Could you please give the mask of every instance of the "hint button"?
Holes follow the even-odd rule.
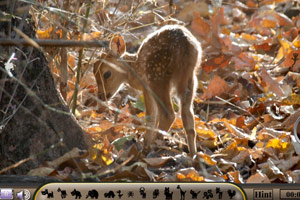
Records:
[[[273,198],[273,191],[271,190],[254,190],[254,199],[257,200],[272,200]]]

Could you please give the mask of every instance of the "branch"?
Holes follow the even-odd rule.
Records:
[[[45,40],[32,39],[39,45],[45,47],[49,47],[53,46],[60,47],[103,47],[107,48],[108,46],[108,42],[106,41],[100,41],[96,40],[90,41],[85,41],[65,40]],[[28,41],[24,39],[4,39],[0,38],[0,46],[20,46],[18,45],[25,46],[32,46],[32,44]]]

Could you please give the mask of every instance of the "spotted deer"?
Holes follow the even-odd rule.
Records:
[[[127,84],[132,87],[143,92],[146,111],[146,125],[155,128],[165,131],[169,130],[175,118],[175,114],[172,104],[172,97],[177,97],[180,103],[183,125],[186,133],[189,150],[192,155],[195,155],[197,151],[196,144],[196,136],[194,120],[193,103],[193,99],[197,85],[197,80],[196,73],[200,66],[202,52],[200,44],[197,40],[185,27],[177,25],[166,25],[147,36],[136,53],[132,54],[126,52],[125,44],[121,37],[111,40],[110,48],[112,50],[94,64],[94,73],[98,87],[98,95],[101,100],[106,100],[115,95],[123,83]],[[151,147],[156,136],[156,132],[152,129],[148,129],[144,135],[144,143],[146,150]],[[116,55],[121,57],[116,59]]]

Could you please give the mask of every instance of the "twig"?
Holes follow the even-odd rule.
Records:
[[[76,78],[75,88],[74,91],[73,98],[72,113],[75,114],[75,112],[77,105],[77,98],[79,87],[78,89],[81,76],[82,56],[83,58],[83,47],[79,52],[78,64]],[[91,4],[91,0],[89,0],[88,5],[85,16],[86,20],[84,20],[84,22],[82,32],[84,32],[87,25],[87,20],[89,16]],[[81,36],[82,38],[82,35]]]
[[[31,39],[35,42],[40,46],[47,47],[54,47],[52,46],[59,47],[106,47],[107,49],[108,45],[108,42],[104,41],[92,40],[94,41],[85,41],[65,40],[48,40],[40,39],[42,40],[36,39]],[[22,39],[10,39],[0,38],[0,46],[32,46],[32,42],[31,44],[28,40]]]
[[[36,156],[31,156],[18,162],[14,164],[0,170],[0,174],[2,174],[11,169],[13,169],[23,164],[23,163],[27,163],[26,162],[34,159],[35,157]]]
[[[261,125],[262,125],[262,127],[266,128],[260,121],[256,119],[254,115],[253,115],[248,111],[230,102],[217,96],[216,97],[216,98],[227,103],[228,104],[234,107],[243,111],[248,114],[256,121]]]

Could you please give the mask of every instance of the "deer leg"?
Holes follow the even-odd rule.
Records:
[[[144,141],[145,149],[149,149],[153,143],[153,141],[156,137],[154,129],[155,128],[157,127],[158,116],[157,113],[157,107],[156,102],[154,98],[148,91],[144,91],[144,97],[146,112],[146,125],[148,129],[146,131],[144,135]]]
[[[173,108],[170,94],[168,91],[170,90],[166,90],[161,92],[159,98],[160,98],[159,100],[160,102],[157,101],[159,118],[158,123],[158,128],[161,130],[168,132],[175,119],[174,109]]]
[[[195,122],[194,121],[193,102],[193,98],[195,86],[194,80],[190,79],[185,87],[182,95],[181,96],[181,112],[183,123],[183,125],[187,135],[187,139],[189,150],[192,155],[195,155],[197,151],[196,142]]]

